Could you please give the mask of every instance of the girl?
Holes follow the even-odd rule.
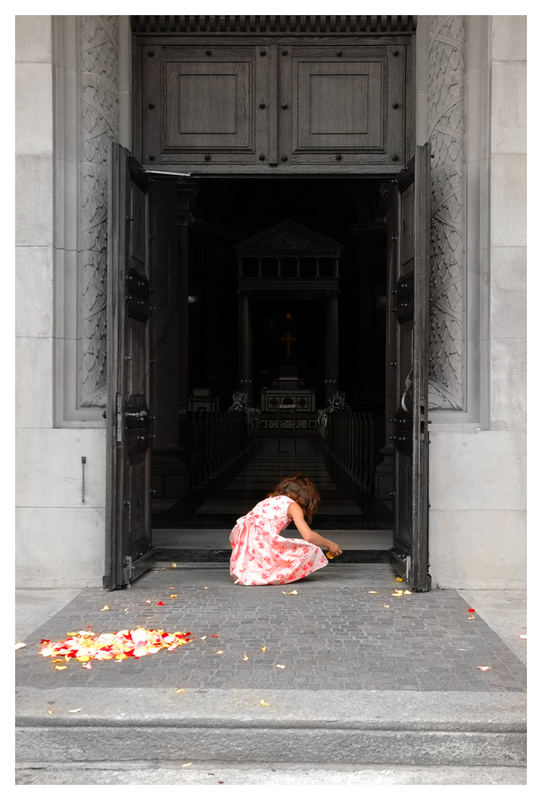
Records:
[[[232,550],[230,561],[230,574],[236,578],[235,584],[252,585],[283,584],[297,580],[327,565],[328,561],[320,548],[325,546],[331,558],[341,554],[342,550],[336,543],[311,530],[309,524],[320,499],[317,489],[309,479],[301,475],[296,475],[281,480],[271,494],[257,504],[250,512],[238,519],[230,535]],[[305,542],[280,536],[280,532],[289,524],[292,519]]]

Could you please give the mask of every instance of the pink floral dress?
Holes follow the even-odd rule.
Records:
[[[328,564],[327,558],[319,547],[304,540],[284,538],[279,534],[291,521],[287,513],[289,505],[293,502],[290,497],[282,495],[267,498],[257,504],[250,512],[238,519],[230,535],[232,550],[230,561],[230,574],[236,578],[235,583],[246,585],[284,584],[298,580]]]

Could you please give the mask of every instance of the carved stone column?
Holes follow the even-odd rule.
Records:
[[[118,16],[81,16],[77,18],[79,41],[79,114],[80,132],[78,161],[79,183],[78,269],[79,283],[78,342],[79,407],[101,407],[105,405],[106,389],[106,301],[107,235],[109,156],[110,141],[119,138],[118,64],[119,20]]]
[[[464,408],[465,268],[464,220],[465,214],[464,165],[464,70],[465,27],[462,16],[431,16],[429,21],[428,86],[428,98],[432,160],[431,281],[431,312],[429,354],[429,404],[431,408],[448,409],[460,409]]]

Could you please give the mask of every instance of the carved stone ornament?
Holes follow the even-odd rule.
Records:
[[[361,16],[345,15],[202,15],[134,15],[131,19],[133,32],[152,34],[156,33],[209,34],[232,33],[239,34],[270,33],[307,34],[330,33],[338,34],[357,33],[413,32],[416,28],[416,16],[406,15],[367,15]]]
[[[465,282],[464,227],[464,61],[465,31],[463,18],[459,16],[431,16],[430,24],[428,95],[432,160],[431,261],[431,306],[429,354],[429,407],[441,409],[462,409],[464,405],[464,304]]]
[[[260,256],[293,256],[297,255],[331,257],[338,258],[345,246],[296,222],[288,220],[238,243],[234,247],[239,257]]]
[[[109,151],[110,141],[119,136],[118,64],[119,16],[79,16],[78,21],[79,43],[79,121],[80,127],[79,150],[79,199],[78,258],[79,294],[78,325],[80,346],[78,355],[80,407],[103,407],[106,402],[106,306],[107,234]]]

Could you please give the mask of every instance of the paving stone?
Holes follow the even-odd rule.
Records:
[[[141,578],[128,590],[109,593],[87,588],[26,639],[27,646],[16,653],[17,665],[16,678],[18,686],[156,687],[178,685],[195,688],[305,688],[307,681],[340,689],[384,690],[392,688],[443,691],[525,691],[525,666],[480,617],[468,621],[466,602],[453,590],[391,597],[397,584],[389,567],[337,564],[305,580],[284,586],[254,587],[234,586],[226,569],[156,569]],[[171,653],[165,652],[119,663],[94,662],[92,670],[85,670],[76,662],[68,663],[68,670],[55,671],[50,659],[39,657],[40,639],[64,639],[67,632],[91,628],[98,633],[139,626],[192,631],[195,641]],[[480,672],[478,665],[490,664],[490,672]],[[368,590],[375,588],[381,593],[369,596]],[[287,665],[285,670],[276,669],[277,662]],[[241,661],[245,652],[251,661]],[[296,589],[297,595],[282,594]],[[100,611],[106,603],[111,611]],[[155,606],[160,599],[167,605]]]

